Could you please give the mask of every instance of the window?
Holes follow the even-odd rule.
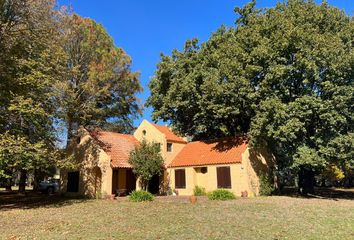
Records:
[[[186,184],[185,169],[176,169],[175,172],[175,188],[186,188]]]
[[[231,188],[231,180],[230,171],[230,167],[217,167],[217,187],[220,188]]]
[[[201,173],[204,174],[208,172],[208,171],[207,167],[201,167]]]
[[[167,152],[172,152],[172,143],[167,143]]]
[[[143,130],[142,132],[143,136],[146,136],[146,130]]]
[[[80,144],[81,140],[81,137],[77,137],[76,140],[77,144]]]

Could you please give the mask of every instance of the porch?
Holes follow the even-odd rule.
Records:
[[[131,168],[115,168],[113,169],[112,178],[112,194],[119,196],[125,196],[136,189],[137,181],[136,177]]]

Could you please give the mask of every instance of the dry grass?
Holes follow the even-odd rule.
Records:
[[[51,204],[33,205],[27,202],[12,205],[7,202],[2,202],[0,213],[1,239],[158,239],[354,239],[354,200],[341,200],[311,199],[283,197],[268,197],[248,199],[238,199],[224,202],[212,201],[202,198],[194,205],[189,203],[187,198],[158,198],[154,202],[140,203],[133,203],[123,199],[117,201],[99,200],[74,200],[56,199],[52,197]]]

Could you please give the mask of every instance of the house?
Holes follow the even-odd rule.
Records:
[[[233,192],[238,196],[243,192],[247,191],[249,195],[258,195],[260,188],[259,175],[269,171],[269,166],[272,165],[271,160],[272,158],[263,151],[258,151],[249,148],[248,141],[246,137],[240,137],[236,138],[227,138],[208,141],[197,141],[188,143],[182,150],[173,160],[168,166],[168,170],[170,178],[170,186],[176,190],[181,195],[193,195],[193,190],[196,186],[203,187],[208,192],[219,188],[228,189]]]
[[[161,149],[161,154],[165,161],[163,174],[160,176],[156,175],[150,180],[148,188],[153,194],[165,193],[169,190],[174,190],[181,195],[192,195],[195,186],[204,187],[208,192],[222,187],[228,189],[241,196],[241,192],[246,191],[250,194],[259,195],[259,173],[268,171],[273,158],[264,151],[256,150],[249,147],[247,139],[243,137],[218,139],[211,141],[198,141],[190,142],[174,133],[166,126],[159,125],[143,120],[133,135],[102,131],[90,132],[83,128],[79,130],[78,139],[68,148],[78,163],[74,169],[61,171],[61,191],[66,194],[83,195],[90,197],[102,197],[106,195],[117,194],[124,195],[140,187],[139,181],[134,174],[132,167],[128,162],[130,152],[143,140],[158,143]]]

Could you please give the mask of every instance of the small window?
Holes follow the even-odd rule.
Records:
[[[186,184],[185,169],[176,169],[175,172],[175,188],[181,188],[179,189],[184,188],[182,189],[186,188]]]
[[[143,130],[142,132],[143,136],[146,136],[146,130]]]
[[[217,187],[220,188],[226,188],[230,189],[231,187],[231,180],[230,171],[230,167],[217,167]]]
[[[167,152],[172,152],[172,143],[167,143]]]
[[[201,172],[202,174],[206,174],[208,171],[207,167],[201,167]]]
[[[81,140],[81,137],[77,137],[76,140],[77,144],[80,144]]]

